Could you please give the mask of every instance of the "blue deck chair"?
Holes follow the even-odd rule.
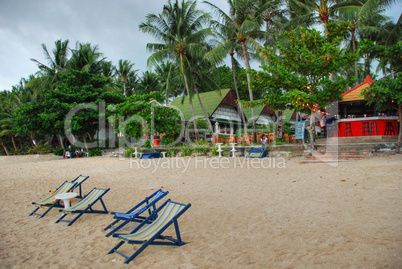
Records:
[[[187,205],[174,202],[169,199],[163,204],[129,234],[124,235],[122,234],[114,234],[113,237],[118,237],[121,241],[106,254],[111,254],[115,252],[120,255],[126,258],[125,264],[127,264],[142,252],[149,244],[160,245],[176,245],[180,246],[185,244],[181,239],[178,223],[177,219],[192,205],[187,203]],[[121,246],[126,242],[132,244],[141,244],[142,246],[130,256],[128,256],[117,250]],[[171,224],[174,224],[177,239],[163,235],[162,234]],[[150,224],[148,223],[160,212],[161,212],[157,218]],[[156,239],[165,239],[171,242],[161,241]]]
[[[248,152],[246,156],[244,157],[249,158],[262,158],[266,157],[267,151],[267,150],[260,149],[256,148],[251,148]]]
[[[61,205],[60,200],[55,199],[55,196],[59,194],[68,192],[74,189],[76,185],[76,183],[75,182],[71,182],[65,181],[62,185],[53,192],[50,193],[48,197],[38,202],[33,202],[31,203],[37,207],[29,216],[34,215],[32,214],[39,215],[41,219],[43,217],[54,207],[63,207],[63,205]],[[44,208],[47,207],[49,208],[42,214],[36,213],[40,208]]]
[[[82,194],[82,188],[81,184],[90,177],[88,176],[79,175],[79,176],[72,181],[72,182],[76,183],[76,187],[75,185],[74,189],[78,187],[79,187],[79,193],[77,197],[77,198],[81,198],[83,197]]]
[[[141,155],[140,159],[146,159],[159,158],[160,156],[160,151],[154,151],[156,152],[151,152],[145,153]]]
[[[108,212],[102,198],[110,189],[110,188],[106,189],[102,189],[94,188],[81,200],[76,204],[67,209],[58,210],[64,214],[55,222],[57,223],[61,221],[69,222],[68,226],[70,226],[80,217],[85,213],[95,213],[108,214]],[[102,205],[104,210],[93,210],[92,207],[97,201],[100,201]],[[71,213],[71,214],[78,213],[78,215],[72,220],[64,220],[64,217]]]
[[[141,202],[131,209],[125,213],[111,212],[114,216],[115,221],[114,221],[105,228],[104,229],[105,231],[111,228],[113,229],[105,236],[108,237],[116,232],[122,228],[127,224],[133,221],[141,222],[146,218],[140,215],[148,211],[149,215],[156,210],[156,203],[159,201],[169,193],[168,191],[164,192],[160,189],[151,195],[147,197]],[[116,227],[114,226],[121,221],[123,222]]]

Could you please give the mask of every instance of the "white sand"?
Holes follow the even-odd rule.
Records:
[[[211,163],[211,158],[179,158],[177,163],[160,159],[159,168],[142,161],[140,165],[127,159],[101,157],[64,160],[52,155],[32,156],[0,157],[0,235],[0,268],[130,268],[135,266],[141,268],[359,268],[402,268],[402,194],[401,190],[402,174],[402,155],[375,155],[364,160],[331,166],[326,164],[298,164],[299,158],[293,158],[284,162],[277,159],[275,164],[285,168],[268,168],[268,158],[262,164],[257,161],[241,168],[230,159],[222,162],[223,168],[215,168],[219,163]],[[94,187],[111,189],[103,198],[109,211],[124,212],[161,187],[170,192],[168,197],[175,201],[193,205],[179,220],[182,238],[187,244],[181,247],[171,246],[150,246],[128,265],[123,264],[124,258],[116,254],[105,255],[119,240],[115,238],[106,238],[103,228],[112,221],[111,215],[84,215],[70,227],[63,223],[54,224],[60,215],[57,209],[52,209],[43,219],[28,214],[35,208],[31,203],[45,197],[47,190],[58,187],[64,180],[71,180],[80,174],[91,176],[82,186],[85,194]],[[120,250],[131,255],[137,247],[125,244]],[[184,169],[183,163],[190,160],[189,169]],[[168,229],[166,235],[174,235],[174,229]]]

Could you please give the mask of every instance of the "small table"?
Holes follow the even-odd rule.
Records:
[[[63,200],[64,204],[64,208],[65,210],[69,208],[70,208],[70,199],[74,198],[78,196],[78,193],[70,192],[66,193],[62,193],[55,196],[56,199]]]

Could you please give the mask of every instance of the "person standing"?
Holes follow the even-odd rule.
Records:
[[[267,141],[268,140],[266,136],[265,135],[264,133],[261,138],[261,145],[262,149],[264,149],[268,146]]]

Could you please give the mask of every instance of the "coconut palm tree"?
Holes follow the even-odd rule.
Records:
[[[210,22],[212,26],[216,31],[215,36],[217,37],[215,41],[216,44],[213,49],[208,52],[204,57],[213,64],[218,64],[222,63],[225,57],[229,55],[231,62],[231,67],[232,71],[233,79],[234,90],[237,98],[238,110],[245,128],[244,132],[247,132],[247,126],[242,107],[237,83],[236,70],[239,64],[235,58],[235,54],[242,56],[242,47],[237,41],[236,35],[234,29],[231,28],[231,25],[223,25],[218,21],[214,20]]]
[[[140,92],[143,94],[148,94],[151,92],[159,92],[160,90],[160,85],[159,80],[156,74],[148,71],[144,71],[146,72],[143,72],[142,76],[139,80],[139,83],[137,88],[139,92]]]
[[[76,42],[76,48],[71,50],[72,51],[72,55],[68,63],[67,67],[75,70],[88,72],[92,74],[102,74],[103,69],[102,68],[102,62],[106,59],[103,54],[99,52],[97,45],[93,46],[89,43],[82,43]]]
[[[234,37],[230,39],[236,40],[241,45],[242,51],[242,55],[245,65],[247,71],[251,70],[249,60],[249,49],[252,48],[260,47],[255,38],[258,37],[264,37],[266,33],[259,30],[261,18],[264,10],[256,8],[256,2],[253,0],[227,0],[229,7],[229,14],[227,14],[220,8],[208,1],[203,1],[213,9],[215,14],[219,17],[222,22],[220,26],[224,28],[228,31],[232,31]],[[253,92],[251,88],[251,81],[250,74],[247,72],[247,79],[250,101],[254,101]],[[255,115],[254,108],[251,107],[253,132],[254,141],[256,141],[256,136]]]
[[[381,14],[384,10],[378,6],[374,6],[370,4],[370,0],[367,1],[359,2],[355,5],[351,5],[344,7],[339,8],[339,17],[341,21],[351,22],[350,31],[351,37],[350,39],[351,43],[351,48],[354,53],[357,49],[356,36],[360,36],[360,33],[364,33],[378,35],[384,30],[382,26],[383,22],[388,20],[387,17]],[[354,64],[354,72],[357,79],[356,85],[359,80],[359,73],[357,60]]]
[[[205,54],[205,50],[203,44],[211,33],[211,29],[203,27],[210,19],[210,15],[201,11],[196,8],[196,1],[183,1],[179,4],[178,0],[173,3],[169,0],[168,4],[164,5],[162,13],[158,14],[148,14],[146,22],[140,24],[140,28],[143,32],[151,34],[162,43],[148,43],[147,48],[154,53],[148,58],[148,66],[155,66],[159,63],[168,60],[177,63],[184,81],[184,85],[189,101],[194,125],[196,140],[198,140],[198,136],[195,113],[192,101],[192,95],[190,91],[191,75],[189,56],[193,55],[197,56]]]
[[[126,96],[126,82],[127,78],[131,72],[136,72],[139,70],[133,70],[134,63],[132,63],[129,61],[120,59],[118,63],[118,65],[116,69],[116,74],[121,81],[123,85],[123,95]]]
[[[69,40],[64,40],[60,39],[55,42],[55,47],[52,51],[52,54],[49,52],[45,44],[41,44],[44,54],[45,58],[48,62],[48,65],[44,64],[37,60],[32,58],[30,60],[36,63],[40,70],[40,74],[49,78],[51,83],[57,82],[59,78],[59,73],[66,71],[68,61],[69,47],[68,49]]]
[[[178,69],[177,64],[168,61],[161,63],[155,67],[155,73],[158,77],[160,84],[161,90],[165,92],[165,102],[168,106],[170,96],[171,97],[176,97],[183,94],[184,90],[181,84],[180,78],[180,74]]]

